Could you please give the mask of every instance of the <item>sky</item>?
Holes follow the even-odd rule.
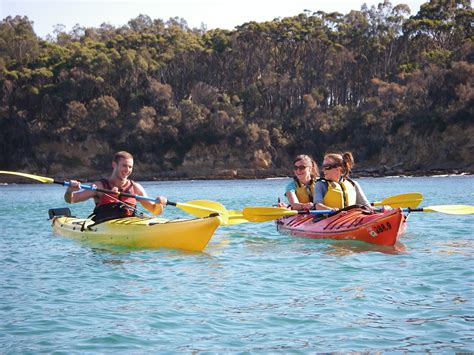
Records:
[[[127,24],[130,19],[136,18],[140,14],[147,15],[152,19],[158,19],[167,20],[173,17],[184,18],[190,28],[200,28],[203,23],[207,29],[219,28],[230,30],[247,22],[254,21],[260,22],[297,15],[307,10],[314,12],[321,10],[328,13],[336,11],[345,14],[352,10],[359,10],[365,2],[368,6],[376,5],[384,0],[263,0],[101,0],[97,1],[89,0],[0,0],[0,19],[4,20],[8,16],[27,16],[34,24],[35,33],[44,39],[48,34],[52,34],[56,25],[60,24],[65,26],[64,31],[69,32],[77,24],[83,27],[99,27],[104,23],[119,27]],[[410,7],[412,16],[417,13],[421,5],[429,0],[391,0],[393,6],[403,3]]]

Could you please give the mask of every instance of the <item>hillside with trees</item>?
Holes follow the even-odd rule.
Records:
[[[371,174],[402,174],[462,171],[474,173],[474,75],[473,12],[470,0],[430,0],[412,17],[406,4],[393,6],[389,1],[346,14],[305,11],[299,15],[261,23],[249,22],[230,30],[190,29],[184,20],[176,18],[165,21],[141,15],[120,28],[105,24],[97,28],[76,27],[68,34],[58,26],[54,37],[41,39],[35,33],[28,17],[7,17],[0,22],[0,169],[41,173],[49,176],[94,177],[109,172],[112,154],[118,150],[129,150],[136,158],[136,177],[147,178],[251,177],[287,174],[293,155],[305,152],[312,155],[320,162],[325,151],[353,150],[359,171]]]

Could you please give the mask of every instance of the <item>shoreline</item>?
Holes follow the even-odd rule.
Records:
[[[191,176],[185,173],[178,173],[174,172],[169,174],[135,174],[135,180],[148,181],[159,181],[214,180],[242,180],[265,179],[283,179],[291,177],[291,173],[283,172],[280,169],[279,173],[272,173],[268,171],[256,170],[251,174],[231,174],[227,175],[222,173],[205,175],[199,174]],[[470,169],[439,169],[412,171],[391,171],[386,173],[382,173],[371,170],[361,169],[355,169],[350,174],[351,178],[401,178],[424,177],[466,176],[474,175],[474,171]]]
[[[287,179],[292,177],[288,174],[270,174],[263,171],[256,171],[255,174],[226,176],[222,174],[217,174],[205,176],[201,175],[189,176],[185,173],[172,172],[167,174],[132,174],[132,180],[143,182],[166,181],[180,181],[211,180],[254,180],[258,179],[273,180]],[[362,178],[384,178],[391,179],[421,177],[450,177],[469,176],[474,175],[474,172],[468,170],[464,171],[460,169],[448,170],[413,171],[390,174],[382,174],[366,171],[361,169],[352,171],[350,176],[355,179]],[[42,184],[44,183],[27,178],[24,178],[14,175],[0,174],[0,186],[6,186],[10,184],[28,184],[35,183]],[[97,175],[97,173],[91,173],[89,178],[81,177],[74,178],[85,183],[99,180],[101,175]],[[49,177],[54,177],[59,181],[67,181],[69,178],[64,177],[64,174],[58,174]],[[45,176],[45,174],[30,172],[26,173],[41,176]],[[78,176],[84,174],[76,174]]]

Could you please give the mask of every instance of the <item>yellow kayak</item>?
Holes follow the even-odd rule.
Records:
[[[131,217],[111,220],[96,225],[91,219],[60,216],[54,216],[52,220],[52,227],[55,234],[73,238],[97,244],[105,244],[130,247],[147,248],[169,248],[193,251],[202,251],[206,246],[220,223],[219,216],[193,219],[184,219],[168,220],[160,218],[153,218]]]

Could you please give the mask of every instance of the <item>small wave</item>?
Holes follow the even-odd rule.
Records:
[[[465,176],[469,176],[470,174],[466,172],[462,172],[464,173],[450,174],[444,174],[434,175],[431,177],[450,177]]]

